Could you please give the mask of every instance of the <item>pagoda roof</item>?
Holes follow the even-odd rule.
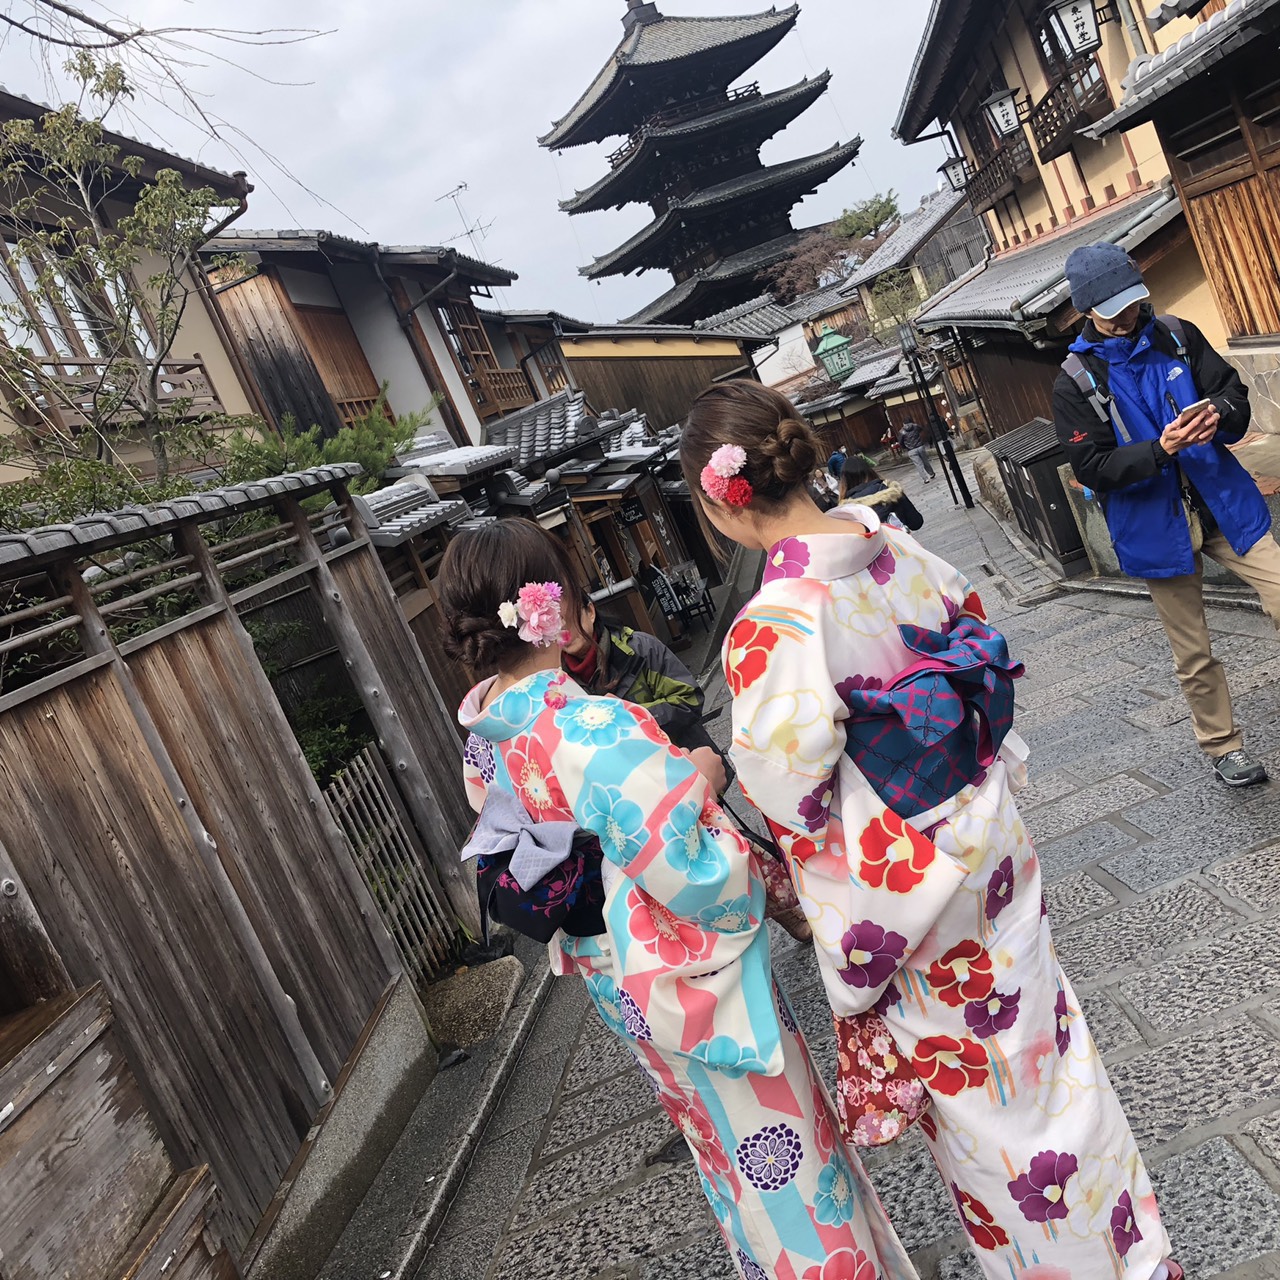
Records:
[[[752,170],[737,177],[693,193],[682,201],[672,203],[668,210],[611,253],[580,269],[580,274],[594,278],[667,265],[653,257],[676,227],[690,220],[708,216],[727,206],[767,192],[790,206],[855,159],[861,147],[861,137],[849,142],[835,145],[825,151],[777,165]]]
[[[601,141],[616,134],[628,133],[663,104],[655,98],[672,71],[688,59],[712,57],[716,78],[726,87],[786,36],[798,17],[798,4],[787,8],[751,15],[708,17],[657,17],[633,24],[584,94],[539,142],[545,147],[558,149]]]
[[[703,147],[709,136],[726,129],[744,129],[759,146],[798,117],[826,91],[832,74],[824,70],[820,75],[775,92],[727,102],[705,114],[667,124],[643,125],[628,155],[597,182],[560,203],[560,208],[572,214],[597,211],[645,200],[658,156],[668,154],[673,147]]]
[[[807,231],[790,231],[772,240],[756,245],[725,258],[673,287],[628,319],[627,323],[651,323],[670,319],[685,312],[706,296],[724,292],[726,286],[739,281],[751,281],[763,271],[781,261],[793,252]],[[727,328],[730,323],[723,314],[716,318]]]

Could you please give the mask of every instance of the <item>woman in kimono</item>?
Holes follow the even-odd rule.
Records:
[[[615,698],[590,698],[560,669],[561,645],[568,637],[560,603],[574,600],[573,574],[555,537],[528,521],[507,519],[458,534],[448,548],[440,574],[448,638],[453,653],[475,671],[497,670],[467,695],[459,720],[471,732],[464,763],[469,797],[478,812],[494,790],[516,797],[533,824],[568,824],[598,836],[604,893],[601,931],[586,937],[557,932],[548,945],[553,973],[582,976],[598,1014],[633,1053],[697,1160],[704,1192],[744,1280],[905,1280],[917,1277],[856,1157],[841,1143],[831,1101],[816,1075],[787,1004],[773,983],[764,914],[765,890],[748,848],[725,818],[708,783],[644,710]]]
[[[957,571],[857,504],[822,514],[806,489],[819,447],[786,398],[753,382],[729,382],[706,391],[694,404],[682,437],[682,469],[711,524],[731,540],[766,553],[762,586],[725,638],[724,665],[733,700],[733,759],[743,786],[782,844],[809,920],[840,1043],[841,1111],[849,1139],[873,1146],[897,1133],[903,1117],[868,1104],[880,1076],[868,1072],[867,1029],[879,1013],[899,1059],[910,1063],[931,1104],[919,1122],[986,1276],[1089,1280],[1178,1278],[1146,1169],[1050,939],[1037,858],[1012,797],[1025,780],[1025,745],[1010,731],[1016,667],[972,588]]]

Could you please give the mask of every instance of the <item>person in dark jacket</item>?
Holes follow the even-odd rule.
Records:
[[[872,508],[884,523],[892,523],[913,533],[923,527],[924,518],[899,484],[882,479],[864,456],[854,455],[846,460],[842,475],[840,503],[853,502]]]
[[[928,435],[924,427],[914,421],[907,421],[901,428],[898,435],[898,441],[902,449],[909,457],[926,484],[936,478],[927,453]]]
[[[1054,387],[1054,422],[1077,480],[1099,495],[1122,571],[1146,582],[1172,648],[1178,678],[1191,711],[1195,735],[1220,781],[1237,788],[1266,781],[1266,769],[1245,751],[1243,735],[1235,721],[1224,670],[1212,653],[1203,597],[1201,549],[1257,591],[1267,612],[1280,628],[1280,548],[1271,534],[1271,513],[1252,478],[1227,447],[1247,432],[1251,414],[1247,391],[1236,370],[1214,350],[1194,324],[1171,317],[1157,317],[1138,266],[1121,247],[1103,243],[1075,250],[1065,264],[1074,307],[1088,318]]]

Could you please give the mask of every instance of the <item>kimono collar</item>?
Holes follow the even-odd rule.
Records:
[[[581,687],[559,670],[553,668],[528,677],[507,689],[488,706],[482,706],[497,677],[490,677],[472,689],[460,707],[458,715],[459,723],[471,732],[491,742],[503,742],[527,730],[550,707],[555,696],[586,696]]]
[[[885,551],[887,545],[881,521],[871,508],[856,504],[846,504],[827,513],[827,518],[861,524],[869,531],[866,536],[853,532],[785,537],[768,550],[762,583],[789,578],[809,578],[825,581],[851,576],[867,568]]]

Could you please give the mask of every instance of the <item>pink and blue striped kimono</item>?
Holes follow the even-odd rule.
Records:
[[[491,786],[516,794],[535,821],[571,821],[598,836],[604,855],[605,933],[594,938],[557,934],[548,947],[554,973],[582,976],[599,1016],[628,1046],[695,1155],[704,1192],[744,1280],[908,1280],[917,1276],[860,1165],[841,1142],[831,1100],[816,1074],[795,1022],[771,975],[764,886],[749,849],[731,826],[701,774],[670,743],[647,712],[615,698],[593,698],[553,671],[521,681],[484,706],[490,682],[475,688],[461,708],[460,721],[471,731],[464,766],[469,798],[478,812]]]

